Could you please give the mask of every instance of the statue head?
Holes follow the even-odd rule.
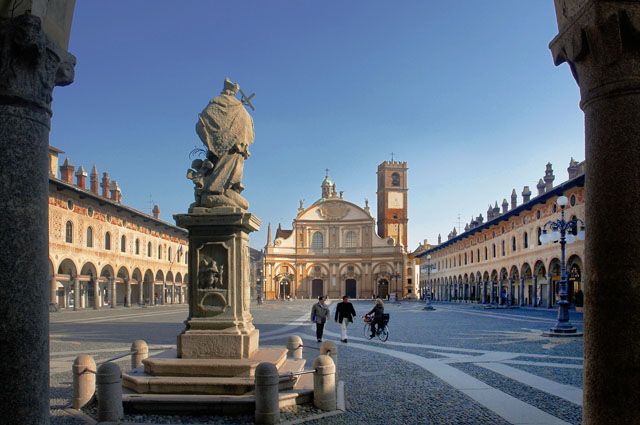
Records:
[[[227,77],[224,82],[223,90],[221,94],[224,94],[233,96],[237,93],[239,89],[239,85],[230,81]]]

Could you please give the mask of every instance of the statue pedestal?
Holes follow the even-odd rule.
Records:
[[[194,207],[189,214],[179,214],[174,216],[178,226],[185,228],[189,231],[188,282],[189,316],[185,322],[186,328],[177,338],[178,357],[186,359],[247,359],[258,350],[259,340],[259,332],[253,325],[250,311],[250,282],[249,233],[258,230],[261,222],[257,217],[238,208],[229,207],[207,208]]]

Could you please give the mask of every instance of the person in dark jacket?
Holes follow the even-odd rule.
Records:
[[[384,308],[383,301],[379,298],[378,298],[374,307],[367,315],[374,314],[374,318],[371,324],[371,333],[370,338],[374,338],[376,335],[376,325],[378,326],[378,330],[384,326],[383,321]]]
[[[334,320],[340,324],[341,330],[341,342],[347,343],[347,327],[349,322],[353,322],[353,317],[357,316],[353,305],[349,301],[349,297],[345,295],[342,302],[338,303],[336,308]]]
[[[322,341],[323,331],[325,323],[330,313],[329,308],[325,304],[325,297],[321,296],[320,295],[318,303],[314,304],[311,311],[311,321],[316,323],[316,329],[317,341],[320,342]]]

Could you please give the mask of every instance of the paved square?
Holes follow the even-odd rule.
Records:
[[[484,310],[480,305],[468,304],[435,303],[436,311],[422,311],[423,303],[403,302],[399,304],[385,303],[385,312],[391,313],[389,341],[368,340],[364,335],[362,321],[357,321],[348,328],[348,344],[340,343],[340,328],[332,319],[325,328],[325,338],[339,343],[338,379],[345,382],[347,412],[341,415],[307,423],[392,424],[575,424],[581,423],[582,399],[582,338],[555,339],[541,336],[541,332],[555,323],[556,310],[540,309]],[[187,313],[186,306],[163,307],[56,313],[51,315],[51,357],[52,407],[63,407],[70,399],[71,364],[76,355],[90,354],[99,360],[127,351],[134,339],[144,339],[152,348],[173,345]],[[251,307],[255,325],[259,328],[261,345],[284,345],[289,334],[298,334],[308,347],[318,347],[313,327],[308,320],[311,301],[273,302]],[[359,317],[373,307],[373,301],[353,301]],[[53,410],[52,423],[82,423]],[[153,420],[158,423],[175,423],[178,418],[136,417],[127,420]],[[181,418],[182,423],[207,423],[215,418]],[[317,350],[307,348],[302,351],[309,364],[318,354]],[[251,423],[251,417],[225,418],[225,423]],[[572,314],[572,323],[582,330],[582,314]],[[130,359],[126,358],[119,364],[126,369]],[[336,301],[330,305],[333,316]]]

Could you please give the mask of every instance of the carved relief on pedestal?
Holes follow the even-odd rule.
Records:
[[[225,244],[221,243],[206,243],[198,249],[197,284],[197,290],[196,317],[210,317],[224,312],[228,304],[229,276],[228,263],[228,250]]]

